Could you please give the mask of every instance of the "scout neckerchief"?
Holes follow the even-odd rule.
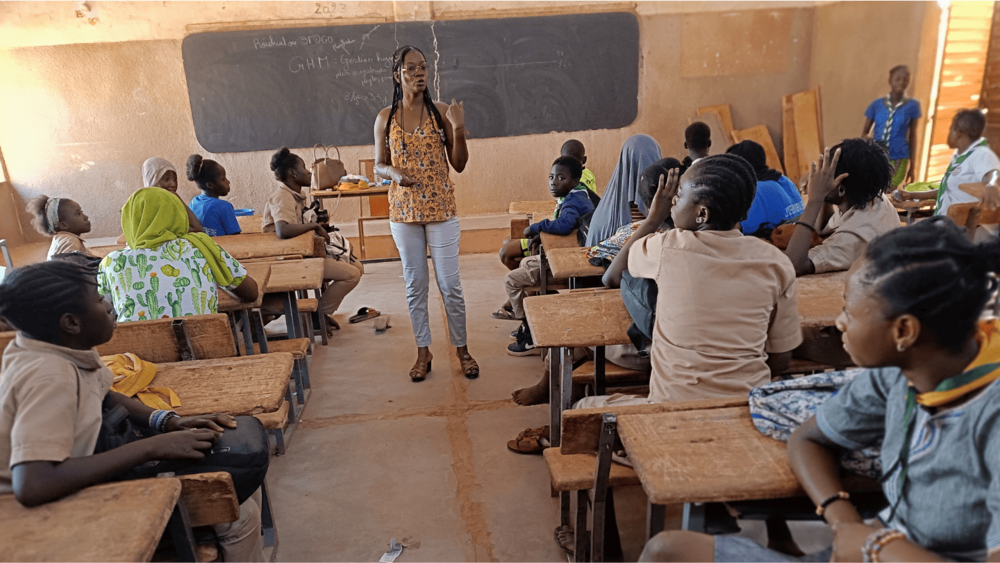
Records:
[[[570,192],[567,196],[563,197],[557,198],[557,208],[556,208],[553,216],[553,220],[558,219],[561,209],[562,205],[567,197],[575,191],[580,189],[585,190],[587,189],[585,185],[579,182],[576,187],[572,188]]]
[[[902,496],[908,469],[910,449],[918,404],[930,407],[935,407],[948,404],[991,383],[1000,377],[1000,320],[995,319],[980,323],[977,340],[980,344],[980,351],[965,372],[942,381],[933,391],[918,394],[912,385],[908,385],[904,418],[905,436],[898,459],[884,474],[881,481],[888,479],[892,474],[896,466],[900,467],[897,490],[897,497],[891,508],[889,520],[892,520]]]
[[[954,158],[948,167],[939,187],[936,202],[936,208],[939,208],[941,200],[947,188],[947,180],[954,169],[961,164],[973,153],[975,149],[988,144],[985,138],[967,149],[965,153]]]
[[[887,94],[884,100],[884,105],[887,111],[887,115],[881,138],[883,142],[888,143],[889,141],[895,114],[899,108],[906,104],[910,100],[904,96],[903,96],[897,105],[893,106],[891,102],[891,94]]]

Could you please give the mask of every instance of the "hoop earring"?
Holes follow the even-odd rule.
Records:
[[[705,222],[705,218],[700,216],[695,219],[695,220],[697,224],[704,224]]]
[[[898,343],[896,347],[898,352],[902,353],[903,352],[906,350],[906,347],[901,344]]]

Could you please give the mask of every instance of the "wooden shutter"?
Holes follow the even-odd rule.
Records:
[[[932,128],[930,149],[925,178],[934,181],[943,177],[953,152],[946,144],[951,121],[958,109],[978,107],[983,86],[983,79],[994,13],[994,2],[957,1],[950,4],[948,26],[934,111],[930,124]]]
[[[980,103],[980,107],[986,112],[987,122],[986,130],[984,134],[991,146],[996,150],[1000,145],[1000,9],[995,9],[998,3],[994,3],[994,8],[989,46],[987,53]]]

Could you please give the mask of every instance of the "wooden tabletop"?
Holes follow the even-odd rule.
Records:
[[[271,263],[267,262],[254,262],[243,264],[247,271],[249,276],[254,279],[257,284],[259,290],[257,299],[253,302],[242,302],[232,296],[227,292],[221,289],[218,290],[218,305],[217,307],[219,312],[226,312],[257,308],[261,306],[269,278],[270,274]]]
[[[619,289],[528,297],[524,302],[526,316],[536,347],[575,347],[626,344],[631,343],[627,331],[633,321],[622,301]]]
[[[804,495],[787,459],[786,443],[764,436],[754,427],[748,407],[739,407],[618,416],[618,432],[652,505],[695,502],[718,502],[792,497]],[[876,490],[873,481],[854,476],[844,481],[849,490]]]
[[[539,201],[512,201],[509,206],[509,213],[514,214],[542,214],[551,217],[556,208],[557,202],[553,199]]]
[[[235,235],[213,237],[213,241],[228,252],[231,256],[237,260],[252,258],[285,256],[289,255],[310,256],[314,255],[314,235],[311,231],[290,239],[279,239],[275,233],[246,233]],[[92,247],[91,251],[97,256],[103,257],[112,252],[124,248],[125,244],[118,244],[108,246]]]
[[[266,289],[266,293],[273,293],[322,288],[323,281],[324,259],[320,258],[310,258],[312,259],[281,261],[271,263],[269,280]]]
[[[366,189],[350,190],[315,190],[311,192],[312,197],[318,199],[342,197],[356,197],[374,195],[383,195],[388,193],[389,186],[374,186]]]
[[[558,248],[545,251],[553,277],[557,279],[563,279],[581,277],[603,276],[605,272],[604,268],[591,264],[587,255],[589,248]]]
[[[93,486],[60,500],[33,508],[25,508],[10,494],[0,495],[0,558],[6,561],[150,561],[183,488],[179,480],[166,478],[130,481]]]
[[[911,209],[920,209],[925,208],[930,209],[935,208],[936,200],[932,199],[920,200],[897,200],[890,198],[894,206],[898,209],[908,210]]]
[[[224,412],[235,416],[268,413],[277,411],[285,397],[294,361],[291,353],[276,353],[249,356],[159,364],[151,385],[155,387],[166,387],[172,389],[180,399],[183,405],[174,409],[181,417],[218,412]]]
[[[540,233],[541,241],[543,247],[546,253],[552,250],[560,248],[580,248],[577,238],[577,232],[574,228],[572,232],[566,235],[555,235],[544,232]]]
[[[796,282],[798,311],[802,319],[802,327],[817,328],[835,326],[836,319],[842,311],[844,306],[844,287],[847,277],[847,271],[822,274],[816,274],[799,277]]]

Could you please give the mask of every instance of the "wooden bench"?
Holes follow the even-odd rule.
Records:
[[[272,233],[247,233],[217,237],[212,238],[214,242],[224,249],[235,259],[241,261],[245,259],[287,256],[314,256],[314,233],[310,232],[288,239],[279,239],[276,234]],[[96,256],[103,257],[115,251],[124,248],[125,244],[91,247],[92,253]]]
[[[606,361],[604,367],[604,379],[606,387],[619,387],[648,384],[651,375],[646,372],[628,369]],[[588,361],[573,370],[572,381],[573,385],[589,385],[594,386],[598,371],[597,363],[593,361]]]
[[[576,278],[597,277],[603,276],[605,272],[604,268],[590,263],[587,255],[588,249],[578,247],[574,248],[558,248],[545,251],[549,266],[554,279],[568,279],[571,288],[575,288]]]

